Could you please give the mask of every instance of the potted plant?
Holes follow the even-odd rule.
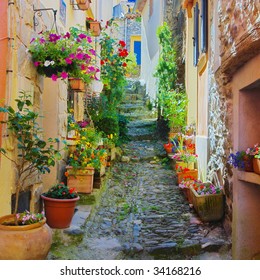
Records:
[[[91,80],[97,79],[96,75],[99,70],[93,63],[96,53],[91,44],[92,40],[88,33],[76,27],[71,27],[68,33],[59,34],[52,32],[42,32],[39,37],[32,39],[29,48],[29,52],[31,53],[33,62],[39,74],[52,78],[55,82],[58,78],[65,79],[69,78],[71,82],[76,79],[78,85],[80,79],[85,83],[90,83]],[[83,90],[82,85],[79,90]],[[72,88],[73,84],[71,84]]]
[[[222,187],[214,186],[213,184],[209,183],[200,183],[202,184],[197,184],[191,188],[190,189],[192,197],[192,203],[194,207],[194,208],[202,220],[206,222],[216,221],[220,220],[223,216],[224,212],[224,198],[223,189]]]
[[[47,223],[51,228],[58,228],[60,229],[69,227],[71,223],[74,214],[76,203],[79,199],[79,196],[74,188],[70,188],[62,182],[53,186],[46,192],[41,195],[42,200],[43,199],[45,215],[46,215]]]
[[[180,152],[179,150],[179,152],[173,155],[172,158],[173,159],[176,161],[176,167],[175,165],[176,170],[180,167],[191,169],[194,169],[195,165],[195,164],[197,161],[197,155],[195,154],[191,154],[185,151]]]
[[[236,153],[232,153],[229,155],[228,162],[230,164],[235,168],[246,171],[247,172],[253,172],[253,163],[254,153],[253,149],[250,149],[250,148],[245,151],[246,150],[237,151]]]
[[[101,137],[100,133],[96,132],[96,130],[92,127],[82,127],[78,126],[77,129],[78,138],[76,142],[75,148],[69,153],[68,158],[68,164],[67,169],[65,174],[67,177],[67,184],[69,187],[73,187],[80,193],[91,193],[93,189],[93,183],[95,170],[100,172],[103,161],[105,161],[106,157],[106,151],[103,149],[98,149],[98,145],[100,141]]]
[[[46,223],[46,219],[42,215],[29,213],[21,214],[18,213],[19,199],[20,192],[28,188],[28,180],[36,176],[40,173],[50,173],[50,167],[55,165],[56,160],[61,158],[60,152],[53,147],[60,140],[51,138],[46,141],[41,138],[42,132],[37,122],[38,114],[31,109],[32,105],[29,95],[21,91],[21,96],[15,100],[17,105],[17,110],[10,106],[0,107],[0,112],[7,115],[7,119],[1,122],[8,130],[9,136],[15,140],[15,154],[12,154],[3,147],[0,148],[0,152],[2,156],[11,161],[13,167],[16,173],[15,192],[16,197],[14,211],[12,215],[8,215],[0,218],[0,259],[45,259],[51,246],[52,234],[50,229]],[[20,220],[30,220],[30,224],[23,224]],[[32,216],[38,219],[31,219]]]
[[[255,144],[254,148],[252,150],[251,148],[254,157],[253,158],[253,170],[256,174],[260,174],[260,151],[259,144]]]
[[[101,26],[100,21],[94,20],[93,18],[87,17],[86,20],[86,29],[90,31],[92,36],[95,36],[96,37],[100,35],[101,31]]]
[[[191,169],[177,165],[176,167],[177,179],[178,185],[181,181],[182,183],[183,178],[188,177],[186,176],[191,177],[195,180],[196,179],[197,181],[198,177],[198,170],[196,169]]]
[[[196,187],[197,185],[202,183],[201,181],[194,177],[190,175],[186,175],[188,176],[184,176],[178,186],[183,192],[185,196],[189,203],[189,204],[193,204],[192,197],[190,189],[193,187]]]
[[[81,10],[85,10],[84,11],[89,9],[91,1],[92,0],[76,0],[78,8]]]

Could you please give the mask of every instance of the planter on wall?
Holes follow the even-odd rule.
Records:
[[[0,260],[44,260],[46,259],[51,246],[52,240],[52,232],[50,228],[46,223],[46,218],[40,222],[28,225],[11,226],[3,224],[14,221],[14,215],[8,215],[0,218]]]
[[[90,194],[93,190],[94,172],[94,168],[92,167],[88,167],[80,169],[73,169],[73,167],[69,166],[66,168],[68,173],[67,180],[67,185],[71,188],[75,188],[78,193],[83,193]]]
[[[68,79],[70,87],[73,90],[80,91],[84,91],[85,87],[85,84],[83,80],[79,78],[70,78]]]
[[[81,10],[88,10],[90,6],[91,1],[89,0],[76,0],[78,8]]]
[[[62,229],[63,228],[68,228],[70,225],[73,217],[76,204],[76,203],[79,199],[79,196],[75,198],[69,199],[58,199],[47,197],[43,195],[41,195],[42,200],[43,198],[45,215],[47,220],[47,224],[52,228]]]
[[[96,37],[100,35],[101,31],[101,26],[100,22],[96,21],[90,21],[92,22],[87,22],[86,24],[87,30],[90,30],[92,35],[92,36]]]

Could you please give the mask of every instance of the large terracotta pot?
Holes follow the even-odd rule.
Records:
[[[0,260],[42,260],[46,259],[51,246],[52,240],[52,232],[50,228],[46,223],[46,219],[40,222],[29,225],[15,226],[4,225],[4,223],[14,221],[14,215],[8,215],[0,218]]]
[[[74,198],[70,199],[58,199],[46,197],[42,193],[41,198],[43,199],[44,205],[45,215],[47,220],[47,224],[52,228],[56,228],[60,229],[64,228],[68,228],[70,225],[74,214],[76,203],[79,199],[79,197]]]

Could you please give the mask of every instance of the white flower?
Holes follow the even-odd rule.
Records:
[[[51,61],[47,60],[44,62],[44,66],[47,67],[51,64]]]
[[[51,61],[50,64],[53,65],[56,63],[53,61]]]

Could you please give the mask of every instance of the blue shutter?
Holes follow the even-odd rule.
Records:
[[[194,28],[193,45],[193,63],[195,67],[197,66],[199,55],[199,21],[199,11],[198,4],[197,2],[194,8]]]
[[[208,12],[207,5],[208,5],[207,0],[202,0],[201,3],[201,8],[202,12],[201,17],[201,51],[202,53],[206,53],[207,51],[207,41],[208,37],[207,20],[207,10]]]
[[[134,41],[134,52],[136,55],[137,66],[138,65],[142,64],[141,63],[141,41]]]

